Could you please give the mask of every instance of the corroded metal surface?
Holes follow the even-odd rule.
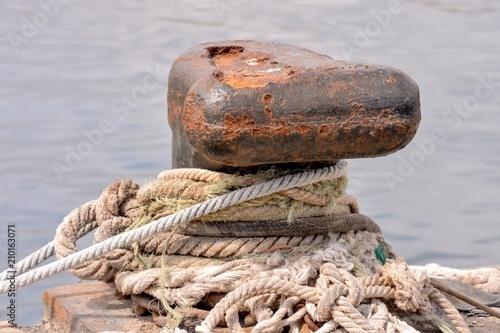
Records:
[[[223,41],[202,44],[183,53],[173,64],[169,79],[168,96],[169,122],[173,132],[173,167],[195,167],[227,171],[231,167],[248,167],[270,164],[323,162],[329,164],[339,159],[383,156],[405,147],[415,134],[420,120],[419,89],[415,82],[402,71],[386,66],[358,64],[335,60],[329,57],[287,44],[251,41]]]

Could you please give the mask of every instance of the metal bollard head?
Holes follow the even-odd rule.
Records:
[[[271,164],[278,165],[283,164],[296,166],[331,164],[341,159],[383,156],[399,150],[408,144],[415,135],[420,119],[419,89],[416,83],[402,71],[386,66],[344,62],[299,47],[280,43],[237,40],[206,43],[187,50],[174,62],[169,76],[168,93],[168,107],[169,123],[173,132],[173,168],[194,167],[228,172]]]

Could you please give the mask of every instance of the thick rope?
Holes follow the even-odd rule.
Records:
[[[311,217],[304,219],[296,219],[291,223],[286,220],[260,221],[215,221],[208,223],[197,221],[190,222],[177,229],[177,232],[187,235],[201,236],[226,237],[260,237],[283,236],[302,236],[365,230],[375,233],[380,233],[381,229],[374,221],[367,216],[357,213],[352,213],[348,214],[336,214],[331,216]]]
[[[16,277],[24,273],[37,266],[48,259],[52,257],[55,253],[55,249],[54,242],[52,241],[37,251],[31,254],[19,262],[15,265]],[[77,230],[76,235],[77,239],[81,238],[96,228],[98,224],[92,217],[87,217],[92,223],[85,223],[82,227]],[[76,214],[90,210],[90,211],[95,210],[96,200],[92,200],[84,204],[78,208],[73,210],[72,214]],[[4,270],[0,275],[0,281],[5,281],[9,270]]]
[[[314,235],[353,230],[364,230],[381,231],[377,224],[366,216],[359,214],[346,214],[346,212],[357,213],[357,198],[344,194],[348,178],[342,177],[301,187],[301,191],[311,194],[322,193],[328,198],[327,204],[323,206],[316,206],[300,200],[290,199],[283,195],[285,191],[234,206],[211,215],[209,222],[206,215],[202,219],[177,227],[172,233],[166,233],[169,239],[175,239],[174,243],[163,242],[168,245],[168,254],[217,257],[246,255],[272,249],[276,246],[292,246],[297,242],[306,245],[310,238],[304,236]],[[138,185],[130,181],[115,181],[104,191],[98,201],[98,212],[99,227],[94,235],[94,242],[97,243],[122,232],[176,211],[212,196],[220,195],[232,189],[245,186],[256,181],[276,176],[277,170],[271,170],[257,176],[239,176],[196,170],[184,169],[170,171],[179,178],[148,182],[142,189],[138,190]],[[141,270],[157,262],[161,254],[154,250],[158,255],[147,263],[131,261],[137,251],[130,248],[110,252],[98,259],[86,262],[67,271],[83,279],[111,281],[120,270]],[[75,232],[83,222],[78,214],[71,213],[58,228],[56,234],[56,254],[60,259],[76,251],[76,239]],[[217,175],[218,182],[212,183],[201,181],[206,174]],[[284,237],[276,238],[271,236],[293,236],[289,244],[283,244]],[[185,235],[214,236],[218,239],[206,237],[187,237]],[[288,220],[274,220],[279,216],[288,216]],[[251,218],[251,221],[239,221],[238,215],[244,218]],[[133,214],[140,210],[139,216],[129,216],[130,210]],[[139,252],[144,253],[144,247],[140,243]],[[224,241],[216,242],[221,236],[225,236]],[[169,176],[170,170],[159,177]],[[323,216],[334,212],[338,213],[333,216]],[[308,216],[300,220],[299,216]]]
[[[286,249],[251,256],[252,261],[240,260],[233,260],[228,262],[220,261],[200,266],[187,264],[183,261],[176,261],[177,256],[171,256],[165,257],[165,268],[152,268],[146,271],[132,272],[121,272],[115,277],[116,288],[123,294],[147,293],[153,295],[158,291],[150,286],[162,286],[161,289],[168,288],[163,296],[169,304],[175,304],[182,307],[193,307],[210,292],[228,292],[246,281],[272,275],[282,279],[293,280],[301,284],[307,283],[312,279],[316,278],[317,272],[322,263],[327,262],[331,263],[346,270],[353,270],[355,265],[350,262],[352,256],[360,257],[364,263],[362,271],[375,271],[379,268],[380,264],[371,253],[371,258],[366,258],[362,255],[355,253],[356,244],[344,246],[339,244],[344,237],[352,237],[347,234],[339,234],[338,238],[331,235],[329,238],[323,238],[323,243],[318,243],[314,246],[297,246]],[[377,246],[376,234],[365,231],[357,233],[356,238],[357,242],[373,248]],[[142,284],[145,279],[149,281],[147,285]],[[142,285],[141,289],[135,285]],[[134,287],[134,292],[129,289]]]
[[[388,299],[396,300],[396,305],[406,312],[418,312],[422,319],[433,320],[434,312],[430,310],[428,298],[437,291],[429,286],[429,282],[425,275],[419,274],[414,277],[402,259],[390,260],[385,266],[371,269],[374,273],[368,276],[356,277],[352,274],[353,267],[349,266],[343,269],[337,267],[353,259],[348,257],[339,258],[338,262],[328,262],[333,259],[329,254],[340,253],[345,249],[343,240],[353,237],[343,234],[340,238],[315,250],[319,255],[308,253],[298,256],[299,260],[289,256],[276,261],[268,268],[263,270],[258,267],[261,258],[234,260],[221,265],[211,266],[179,268],[172,263],[167,263],[167,271],[157,268],[139,272],[122,272],[114,279],[118,290],[124,294],[136,295],[143,293],[151,295],[155,298],[166,299],[169,304],[175,304],[180,309],[193,307],[213,291],[229,293],[218,303],[220,307],[209,312],[207,325],[227,325],[228,331],[238,331],[242,329],[238,319],[240,309],[248,308],[257,325],[251,328],[253,332],[275,332],[286,326],[291,329],[298,329],[304,319],[310,327],[316,326],[310,318],[317,322],[326,322],[319,331],[329,332],[340,325],[349,332],[363,333],[370,332],[418,332],[398,317],[389,314],[385,305],[381,302],[372,316],[360,313],[363,300]],[[465,332],[461,317],[446,299],[436,298],[436,304],[442,307],[456,327],[461,327],[458,332]],[[309,298],[300,294],[301,289],[313,288],[316,292],[317,298]],[[285,295],[290,297],[283,300],[278,310],[271,310],[272,299],[281,298]],[[360,238],[359,232],[353,242],[360,244],[370,244]],[[270,279],[276,282],[267,290],[264,283]],[[307,305],[302,308],[290,307],[289,304],[303,303]],[[355,245],[351,245],[346,251],[354,255]],[[303,285],[316,279],[315,287]],[[215,330],[215,326],[206,328],[209,333]],[[368,258],[361,258],[361,262],[368,262]],[[303,273],[295,269],[303,267]],[[283,292],[281,288],[288,290],[288,294]],[[165,311],[158,307],[157,312]],[[321,274],[316,277],[316,270]],[[277,252],[278,257],[284,253]],[[253,292],[247,291],[253,288]]]
[[[224,249],[235,249],[242,241],[241,237],[262,236],[261,240],[248,238],[244,248],[252,248],[252,244],[257,244],[255,250],[271,250],[273,240],[273,236],[305,236],[352,230],[367,230],[380,231],[378,225],[364,215],[356,214],[358,210],[357,198],[344,194],[348,179],[342,175],[338,177],[299,188],[304,194],[291,199],[282,193],[289,190],[236,205],[179,227],[169,236],[177,240],[167,254],[175,254],[172,248],[179,250],[178,254],[201,255],[206,256],[211,252],[206,249],[211,239],[204,237],[186,237],[177,235],[219,236],[232,236],[232,240],[225,238],[225,243],[231,245]],[[126,230],[135,228],[204,200],[253,183],[258,180],[262,181],[283,172],[273,169],[251,176],[240,176],[195,169],[178,169],[162,172],[159,176],[160,181],[150,181],[139,190],[139,185],[129,180],[117,180],[104,190],[97,202],[97,211],[95,215],[98,222],[98,228],[94,234],[94,243],[98,243]],[[112,280],[121,269],[130,269],[129,263],[138,250],[128,249],[114,250],[99,258],[76,266],[67,271],[83,279]],[[83,205],[69,214],[57,229],[55,239],[55,253],[58,258],[65,257],[76,251],[77,230],[91,221],[79,210],[86,211]],[[324,206],[317,206],[308,199],[301,201],[304,196],[310,198],[314,193],[328,199]],[[134,263],[132,270],[144,269]],[[221,248],[221,244],[214,244],[213,248]],[[204,180],[216,180],[210,184]],[[138,251],[144,251],[141,245]],[[251,221],[242,220],[249,217]],[[280,216],[287,220],[279,220]],[[265,248],[265,243],[271,247]]]
[[[463,318],[458,311],[448,299],[436,289],[434,287],[429,295],[431,300],[435,303],[443,310],[454,325],[459,333],[471,333],[468,326],[463,319]]]
[[[242,328],[238,324],[230,325],[234,322],[234,309],[240,308],[249,301],[259,296],[276,295],[289,297],[274,314],[272,318],[260,322],[251,332],[259,332],[264,328],[274,328],[281,327],[284,308],[290,315],[286,324],[291,325],[291,318],[296,318],[286,302],[294,304],[305,301],[309,305],[304,308],[316,322],[327,322],[333,329],[339,325],[351,333],[376,333],[390,322],[397,328],[401,328],[406,332],[416,332],[413,328],[396,317],[389,314],[385,305],[379,301],[375,303],[380,310],[373,316],[364,317],[357,308],[364,299],[384,298],[395,299],[398,307],[405,311],[413,312],[417,311],[424,315],[431,311],[426,302],[414,302],[412,291],[426,287],[426,282],[413,278],[403,260],[399,259],[389,263],[384,269],[369,277],[357,278],[346,271],[338,268],[332,263],[324,263],[320,269],[320,276],[317,280],[315,287],[300,284],[275,277],[254,279],[235,288],[216,304],[202,323],[196,327],[196,331],[202,333],[214,332],[215,327],[225,318],[229,328],[236,330]],[[430,288],[427,292],[418,297],[430,297],[444,310],[460,333],[470,332],[456,309],[434,288]],[[399,281],[394,280],[394,272],[403,272],[398,280],[407,280],[406,286],[401,286]],[[419,303],[422,307],[415,308]]]
[[[282,237],[244,237],[240,238],[230,237],[209,237],[191,236],[164,232],[158,234],[139,244],[141,249],[147,253],[184,255],[197,256],[201,256],[211,258],[235,258],[245,255],[259,254],[271,249],[282,249],[307,246],[316,246],[322,244],[328,239],[327,235],[286,236]]]
[[[177,169],[164,171],[157,176],[158,180],[185,179],[208,182],[215,182],[230,179],[237,179],[243,181],[249,185],[263,181],[260,178],[252,176],[243,176],[226,174],[202,169],[194,169],[192,168],[186,169]],[[327,204],[328,198],[323,195],[319,195],[297,188],[293,188],[281,191],[281,193],[291,198],[308,204],[321,206]]]
[[[104,191],[99,200],[89,202],[72,211],[59,227],[54,241],[18,263],[17,289],[66,269],[83,279],[115,280],[117,289],[124,294],[152,296],[156,306],[149,309],[158,325],[180,324],[186,309],[206,301],[214,308],[201,314],[203,322],[195,328],[197,332],[214,332],[217,325],[226,325],[228,331],[246,331],[251,328],[251,332],[277,332],[288,326],[291,332],[300,332],[305,325],[317,332],[346,331],[350,333],[418,332],[404,321],[389,312],[387,306],[378,299],[393,300],[395,305],[406,313],[415,313],[428,321],[436,318],[431,302],[441,308],[460,333],[469,333],[468,327],[452,304],[431,284],[426,273],[410,271],[403,259],[392,260],[390,248],[382,239],[380,228],[366,216],[360,214],[356,198],[345,194],[346,178],[336,182],[305,186],[345,176],[347,164],[341,160],[336,166],[278,178],[265,182],[257,176],[235,176],[203,170],[184,169],[169,171],[159,175],[160,182],[140,193],[139,185],[129,180],[115,182]],[[268,199],[281,209],[290,197],[293,202],[287,220],[274,219],[270,222],[261,201],[252,201],[276,193],[281,193]],[[97,227],[94,237],[96,245],[76,253],[76,240]],[[141,215],[141,202],[147,204],[148,224],[126,232]],[[237,211],[243,216],[252,210],[264,220],[253,221],[225,218]],[[164,217],[177,199],[175,191],[183,192],[182,202],[178,212]],[[214,212],[251,200],[247,206],[238,206],[221,215],[223,221],[214,220]],[[57,262],[28,271],[54,254],[60,258]],[[296,203],[310,206],[307,213],[294,211],[291,219],[293,208]],[[344,206],[331,218],[323,215],[336,205]],[[7,271],[1,274],[0,292],[5,292]],[[240,322],[241,311],[247,313],[244,330]],[[181,180],[178,187],[170,187],[173,181]],[[198,203],[181,210],[189,201]],[[227,189],[245,187],[228,193]],[[207,186],[192,181],[209,182]],[[301,225],[301,215],[308,218]],[[379,262],[388,262],[381,267]],[[198,220],[188,225],[184,223]]]
[[[339,161],[336,165],[299,174],[288,175],[265,182],[253,185],[207,200],[175,213],[152,222],[144,226],[118,235],[54,262],[22,274],[16,277],[15,288],[19,289],[38,281],[72,268],[89,260],[97,258],[105,253],[116,249],[123,248],[159,232],[169,230],[180,224],[187,222],[236,204],[293,188],[307,185],[317,182],[339,177],[347,174],[347,162]],[[7,293],[11,284],[4,280],[0,285],[0,293]]]
[[[461,281],[468,284],[485,291],[493,293],[500,293],[500,266],[492,267],[482,267],[467,269],[460,269],[445,267],[435,264],[429,264],[424,266],[410,266],[410,269],[416,272],[424,272],[429,276],[433,278],[449,279]]]
[[[431,278],[431,282],[432,286],[439,290],[439,291],[444,292],[457,298],[483,311],[490,315],[500,319],[500,312],[489,307],[483,304],[477,300],[466,295],[454,289],[442,284],[440,280],[435,278]]]

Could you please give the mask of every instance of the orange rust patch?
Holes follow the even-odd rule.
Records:
[[[283,81],[296,72],[289,66],[285,66],[272,59],[272,55],[260,52],[247,52],[241,47],[231,46],[227,47],[209,48],[208,51],[216,69],[214,73],[215,78],[220,81],[235,88],[250,88],[263,87],[271,82],[278,83]]]
[[[328,135],[328,134],[330,131],[330,126],[326,125],[321,125],[319,128],[319,134],[322,135]]]
[[[204,103],[201,101],[196,101],[197,96],[195,92],[192,92],[187,95],[184,107],[184,110],[189,110],[189,112],[182,112],[182,123],[186,131],[192,131],[196,133],[206,134],[205,131],[206,127],[207,127],[205,115],[203,111],[204,107]]]
[[[390,76],[386,78],[386,82],[395,83],[397,82],[397,80],[394,76]]]
[[[328,96],[332,98],[338,93],[342,91],[344,91],[348,89],[346,83],[341,81],[334,81],[336,82],[331,82],[328,87],[329,87],[328,92]]]
[[[236,117],[229,115],[225,115],[224,120],[224,127],[221,129],[225,140],[232,140],[237,138],[246,133],[250,134],[253,137],[267,137],[271,138],[280,135],[290,135],[293,131],[282,121],[274,121],[269,125],[256,125],[254,121],[247,116],[240,117]]]
[[[310,131],[312,130],[312,126],[308,125],[296,125],[298,126],[294,126],[294,130],[299,133],[301,134],[305,134]]]

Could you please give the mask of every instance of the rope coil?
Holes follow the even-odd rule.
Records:
[[[49,243],[46,247],[24,259],[16,265],[17,273],[15,287],[19,289],[35,282],[69,269],[74,268],[79,264],[99,257],[105,253],[118,248],[123,248],[159,232],[171,230],[181,224],[234,205],[243,202],[273,194],[296,187],[304,186],[325,180],[341,177],[347,175],[347,162],[339,161],[336,165],[303,173],[287,175],[261,183],[248,186],[193,205],[170,215],[160,218],[142,227],[122,233],[92,246],[77,253],[73,253],[53,263],[48,264],[40,268],[31,270],[34,264],[39,264],[48,259],[53,252],[52,248],[59,244],[62,257],[66,248],[71,252],[71,245],[67,245],[65,241]],[[0,274],[3,278],[0,284],[0,293],[6,293],[11,285],[4,279],[8,274],[8,269]],[[78,230],[78,236],[91,228],[84,223]],[[65,219],[80,213],[79,209],[75,209]],[[93,219],[89,218],[79,220],[87,222]],[[89,205],[95,205],[96,201],[90,201]],[[93,207],[88,207],[91,212]],[[91,221],[92,226],[95,221]]]
[[[142,187],[130,180],[116,181],[104,190],[100,198],[86,203],[66,216],[56,232],[55,240],[17,264],[16,289],[66,270],[81,278],[115,282],[118,291],[137,300],[137,306],[150,300],[156,302],[154,307],[143,308],[152,312],[155,321],[179,330],[182,320],[201,304],[213,308],[205,313],[195,332],[216,332],[222,324],[231,332],[242,331],[241,315],[252,332],[277,332],[287,328],[291,332],[301,332],[304,327],[316,332],[409,332],[415,330],[399,317],[391,313],[385,302],[392,300],[391,306],[436,321],[435,308],[441,307],[459,333],[469,332],[459,313],[430,283],[426,273],[410,271],[403,260],[395,255],[382,238],[380,228],[369,218],[360,214],[357,199],[345,193],[347,182],[347,163],[341,160],[335,166],[296,174],[269,174],[238,176],[197,169],[180,169],[162,172],[156,180]],[[95,228],[94,245],[76,253],[76,241]],[[9,286],[6,271],[1,274],[0,292],[5,293]],[[59,261],[33,269],[55,253]]]

